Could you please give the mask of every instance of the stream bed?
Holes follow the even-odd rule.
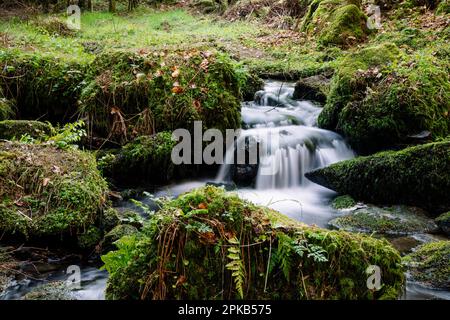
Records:
[[[322,108],[308,101],[293,100],[294,84],[267,80],[264,90],[256,92],[254,101],[243,103],[242,109],[243,129],[238,139],[253,138],[260,143],[268,145],[267,152],[260,160],[261,165],[253,172],[254,182],[249,187],[238,187],[236,191],[241,197],[261,205],[269,206],[294,219],[328,229],[328,222],[341,213],[331,208],[330,203],[336,193],[311,182],[304,177],[305,172],[340,161],[352,158],[356,155],[341,136],[333,132],[317,128],[317,118]],[[215,177],[203,180],[179,182],[159,188],[152,193],[152,197],[142,197],[136,200],[151,205],[155,197],[175,197],[194,188],[210,183],[231,183],[233,174],[233,166],[224,163]],[[108,275],[106,271],[98,269],[96,264],[81,266],[81,288],[75,291],[77,299],[90,300],[103,299]],[[24,279],[12,282],[0,299],[20,299],[32,289],[45,283],[55,281],[63,281],[67,278],[66,265],[37,279]],[[430,289],[408,281],[403,299],[450,299],[450,292]],[[119,210],[142,210],[129,200],[121,203]],[[227,150],[226,159],[234,156],[235,150]],[[264,169],[271,168],[274,174],[265,174]],[[275,145],[271,144],[273,135],[277,137]]]

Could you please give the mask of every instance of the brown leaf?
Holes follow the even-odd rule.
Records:
[[[176,94],[179,94],[183,92],[184,91],[182,87],[180,86],[175,86],[172,88],[172,92]]]
[[[207,207],[208,206],[204,203],[200,203],[198,206],[198,209],[206,209]]]
[[[43,181],[42,185],[45,187],[47,186],[50,181],[50,179],[48,178],[44,178]]]

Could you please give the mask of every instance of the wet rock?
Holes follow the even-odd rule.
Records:
[[[233,168],[233,181],[237,183],[235,184],[242,185],[250,185],[255,181],[258,171],[258,167],[260,167],[256,164],[254,165],[248,164],[244,165],[235,165]]]
[[[35,288],[24,296],[22,300],[76,300],[76,295],[69,287],[67,283],[60,281],[54,282],[42,285]]]
[[[423,285],[446,290],[450,290],[450,241],[440,241],[426,244],[421,246],[411,254],[403,258],[404,264],[408,267],[409,275],[412,281],[418,282]]]
[[[440,228],[446,235],[450,236],[450,212],[446,212],[448,213],[445,213],[436,218],[435,221]]]
[[[322,75],[318,75],[305,78],[298,81],[295,86],[295,90],[293,96],[294,99],[307,100],[315,101],[321,103],[326,103],[326,94],[330,81],[329,79]]]
[[[438,230],[437,226],[432,219],[428,218],[423,210],[414,207],[398,206],[380,208],[372,205],[364,206],[366,207],[353,209],[350,214],[338,217],[330,221],[329,225],[334,228],[347,231],[354,232],[376,233],[383,234],[396,235],[420,233],[432,233]]]

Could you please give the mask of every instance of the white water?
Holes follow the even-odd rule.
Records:
[[[354,157],[354,153],[340,136],[333,132],[317,128],[317,117],[322,109],[307,101],[297,101],[292,98],[294,89],[292,84],[271,81],[266,83],[264,90],[255,93],[255,101],[245,103],[242,109],[242,116],[245,128],[238,139],[237,146],[241,140],[251,137],[266,147],[266,152],[261,158],[258,173],[256,177],[255,188],[245,188],[238,191],[241,196],[253,202],[271,207],[291,217],[307,223],[325,226],[333,212],[327,205],[334,192],[313,183],[303,176],[307,172],[340,161]],[[232,166],[225,164],[220,168],[216,182],[230,182]],[[230,160],[234,156],[235,150],[227,150],[226,160]],[[270,167],[275,174],[265,174]]]

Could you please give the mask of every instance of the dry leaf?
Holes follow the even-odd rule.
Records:
[[[44,178],[43,181],[42,185],[45,187],[47,186],[50,181],[50,179],[48,178]]]

